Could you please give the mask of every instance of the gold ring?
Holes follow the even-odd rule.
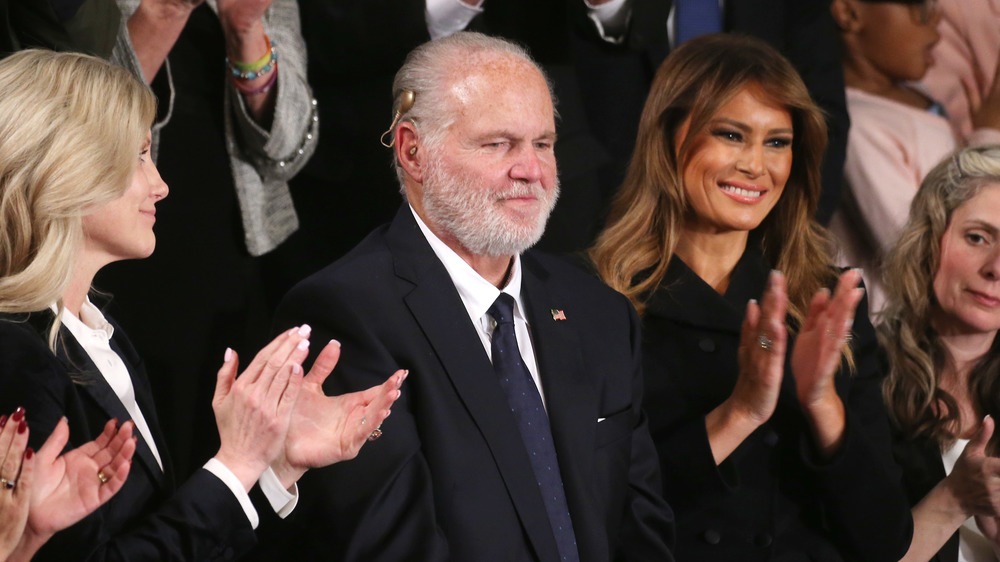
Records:
[[[367,438],[367,441],[371,442],[376,440],[381,437],[383,433],[381,429],[380,428],[376,428],[371,432]]]
[[[100,481],[102,485],[106,483],[111,479],[104,473],[103,469],[100,469],[97,474],[97,477]]]
[[[8,480],[4,478],[0,477],[0,485],[5,489],[10,490],[16,487],[16,480]]]

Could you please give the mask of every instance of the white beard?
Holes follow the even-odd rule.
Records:
[[[469,174],[447,170],[440,159],[434,158],[427,163],[423,184],[423,207],[429,219],[454,237],[466,250],[475,255],[498,257],[519,254],[531,247],[541,238],[548,218],[558,198],[559,186],[557,178],[553,191],[548,192],[538,183],[530,184],[514,181],[500,187],[491,187]],[[532,213],[516,213],[503,208],[502,199],[533,196],[543,205]]]

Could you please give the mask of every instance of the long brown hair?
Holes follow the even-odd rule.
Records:
[[[978,194],[986,184],[1000,184],[1000,144],[962,149],[938,164],[924,179],[911,205],[909,218],[896,244],[887,256],[885,264],[887,307],[882,313],[878,333],[890,363],[889,373],[882,390],[891,417],[906,436],[929,438],[942,446],[953,443],[960,423],[960,412],[956,399],[938,385],[946,359],[946,352],[932,325],[932,318],[940,309],[934,293],[933,282],[941,261],[940,243],[955,210]],[[977,416],[989,415],[1000,419],[1000,340],[995,339],[989,351],[980,358],[970,373],[968,390]]]
[[[829,245],[823,229],[812,219],[820,195],[820,167],[826,143],[826,126],[820,109],[815,105],[799,75],[783,56],[761,40],[739,35],[713,34],[689,40],[670,54],[657,72],[641,118],[635,151],[624,182],[615,200],[606,226],[589,254],[600,276],[613,288],[627,296],[642,314],[646,297],[661,284],[676,247],[681,229],[690,211],[682,183],[682,166],[688,161],[693,140],[723,105],[745,87],[756,86],[791,113],[793,124],[793,161],[790,176],[780,200],[758,228],[765,257],[787,276],[790,315],[801,325],[813,293],[833,281]],[[675,134],[688,117],[691,124],[679,147],[675,146]]]

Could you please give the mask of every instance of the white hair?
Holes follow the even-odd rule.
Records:
[[[424,145],[432,150],[440,144],[447,129],[454,121],[454,112],[447,95],[447,88],[454,78],[477,68],[487,59],[505,57],[521,61],[535,68],[545,79],[550,96],[555,104],[551,83],[546,74],[523,47],[506,40],[474,32],[459,32],[447,37],[427,42],[411,51],[394,78],[392,116],[399,110],[403,91],[414,92],[414,105],[400,118],[400,122],[410,122],[417,130]],[[394,153],[394,163],[401,191],[405,196],[404,173]]]

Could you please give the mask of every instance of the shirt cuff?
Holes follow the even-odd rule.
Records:
[[[223,463],[215,458],[212,458],[202,467],[216,476],[231,490],[243,509],[253,529],[256,530],[259,524],[259,517],[250,499],[248,494],[239,480]]]
[[[425,19],[428,31],[432,40],[448,36],[465,29],[474,17],[483,11],[482,5],[485,0],[480,0],[475,6],[471,6],[459,0],[426,0]]]
[[[299,497],[298,492],[297,483],[293,485],[293,492],[290,492],[282,486],[274,471],[269,467],[261,476],[258,481],[261,489],[275,513],[282,519],[286,518],[295,509]]]
[[[583,0],[588,12],[588,16],[594,23],[600,37],[609,43],[618,44],[623,43],[631,11],[627,8],[627,0],[614,0],[598,5],[592,5],[589,0]]]

